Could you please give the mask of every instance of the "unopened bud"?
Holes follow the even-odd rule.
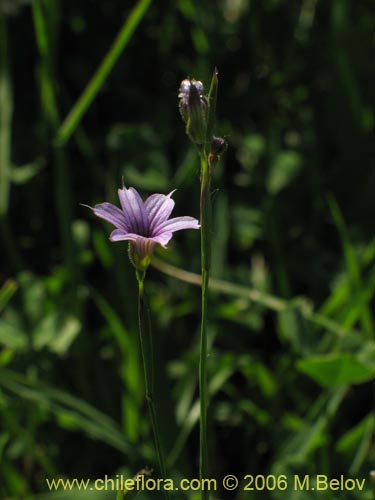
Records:
[[[178,96],[180,100],[179,105],[180,112],[186,124],[186,132],[194,143],[198,145],[204,144],[206,139],[207,124],[208,106],[207,99],[204,93],[204,87],[202,82],[191,79],[184,79],[181,83]]]
[[[214,166],[215,166],[218,161],[220,157],[226,150],[228,145],[226,140],[224,138],[220,137],[213,137],[210,148],[210,152],[208,157],[208,161],[210,169]]]
[[[224,138],[220,137],[216,137],[214,136],[212,141],[211,144],[210,153],[215,155],[220,156],[226,151],[228,145],[226,140]]]

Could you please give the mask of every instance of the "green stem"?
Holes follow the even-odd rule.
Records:
[[[9,198],[11,186],[11,143],[12,127],[13,105],[13,99],[10,75],[10,68],[8,40],[8,33],[5,16],[0,13],[0,233],[2,241],[2,245],[5,249],[10,262],[14,271],[18,271],[22,266],[22,262],[11,227],[8,214],[9,212]]]
[[[372,492],[373,500],[375,500],[375,471],[371,470],[373,471],[370,471],[370,479]]]
[[[201,186],[200,209],[201,237],[201,260],[202,282],[202,301],[201,324],[200,350],[199,373],[200,411],[200,479],[208,478],[208,456],[207,433],[207,415],[208,399],[207,376],[207,315],[208,289],[211,255],[211,190],[210,185],[211,177],[208,164],[207,153],[203,150],[201,153]],[[207,500],[209,497],[209,491],[201,490],[201,496],[202,500]]]
[[[145,274],[137,271],[138,287],[139,292],[138,297],[138,312],[140,341],[144,371],[145,383],[146,399],[148,407],[154,436],[155,446],[158,459],[161,477],[167,479],[165,462],[163,453],[157,419],[156,411],[153,398],[154,388],[154,362],[153,343],[150,318],[149,309],[147,301],[147,297],[144,288],[144,280]],[[164,491],[165,499],[169,500],[169,492]]]
[[[11,87],[9,77],[8,41],[6,22],[4,17],[0,13],[0,103],[1,107],[0,120],[0,216],[7,214],[10,186],[10,170],[11,166],[10,162],[11,124],[13,109],[13,104]]]

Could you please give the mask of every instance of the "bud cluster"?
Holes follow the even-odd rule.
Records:
[[[226,140],[220,137],[216,137],[212,136],[212,127],[214,120],[216,99],[212,99],[211,90],[208,96],[206,96],[204,87],[202,82],[194,79],[187,78],[182,81],[180,86],[178,95],[179,101],[179,109],[182,117],[186,125],[186,130],[187,134],[193,143],[200,149],[204,148],[208,156],[209,163],[213,166],[218,160],[220,156],[225,150],[227,146]],[[215,69],[214,76],[214,80],[217,84],[217,74]]]

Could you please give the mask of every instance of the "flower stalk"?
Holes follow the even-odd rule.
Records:
[[[207,424],[208,402],[207,349],[207,326],[208,292],[211,256],[211,178],[213,168],[226,148],[226,143],[225,139],[213,136],[213,130],[215,122],[216,105],[218,84],[217,71],[215,67],[212,78],[210,89],[206,97],[202,82],[192,79],[186,79],[182,81],[179,91],[179,108],[186,125],[186,133],[199,151],[201,167],[200,174],[200,213],[201,235],[201,263],[202,285],[199,372],[200,418],[200,454],[199,471],[200,479],[208,478],[208,439]],[[201,494],[202,500],[208,500],[209,492],[202,489]]]
[[[187,229],[200,229],[199,223],[195,218],[187,216],[177,217],[169,219],[175,203],[172,198],[173,190],[169,195],[153,194],[144,201],[135,189],[123,187],[118,192],[121,208],[107,202],[96,205],[92,207],[85,205],[93,211],[96,216],[107,221],[115,227],[110,236],[112,242],[129,241],[129,258],[135,269],[138,285],[138,316],[140,341],[144,372],[146,399],[149,410],[160,474],[163,479],[167,479],[165,463],[157,420],[157,415],[153,397],[154,391],[154,351],[149,308],[144,283],[147,270],[151,260],[155,245],[165,247],[171,239],[174,232]],[[169,500],[169,492],[164,490],[165,499]]]
[[[153,342],[150,315],[147,297],[144,286],[145,272],[136,271],[138,286],[138,316],[140,340],[141,349],[144,371],[146,399],[148,407],[154,438],[155,447],[159,466],[160,474],[163,479],[167,479],[165,462],[161,442],[155,406],[153,397],[154,391],[154,361]],[[164,491],[165,500],[169,499],[168,491]]]
[[[200,410],[200,479],[208,478],[208,465],[207,422],[208,400],[207,361],[207,320],[208,298],[208,289],[210,269],[211,251],[211,175],[206,152],[202,150],[201,157],[201,183],[200,206],[201,238],[201,271],[202,275],[201,320],[200,343],[199,376]],[[210,492],[202,490],[202,499],[208,499]]]

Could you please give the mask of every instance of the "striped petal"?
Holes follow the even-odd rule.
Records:
[[[110,235],[109,240],[114,242],[117,241],[122,241],[127,240],[132,241],[136,241],[138,237],[139,236],[133,233],[124,232],[124,231],[120,229],[115,229],[117,230],[112,231]]]
[[[160,234],[160,235],[152,237],[151,239],[156,243],[160,244],[161,246],[165,247],[171,239],[173,235],[173,233],[171,232],[164,232]]]
[[[148,215],[150,227],[150,235],[154,234],[156,227],[166,221],[169,217],[174,207],[175,203],[171,196],[175,192],[173,191],[168,195],[156,194],[152,195],[145,201],[145,205]]]
[[[165,232],[173,232],[185,229],[199,229],[200,227],[199,222],[195,218],[187,216],[183,216],[181,217],[177,217],[166,221],[162,224],[158,226],[155,236],[161,235]]]
[[[117,207],[111,203],[105,202],[94,206],[94,208],[90,207],[93,211],[96,216],[103,219],[112,224],[119,229],[128,232],[129,226],[123,212]]]
[[[133,188],[126,189],[125,186],[123,189],[119,189],[118,193],[120,201],[126,220],[129,225],[129,230],[139,235],[148,236],[149,230],[149,225],[147,212],[144,204],[138,192]]]

